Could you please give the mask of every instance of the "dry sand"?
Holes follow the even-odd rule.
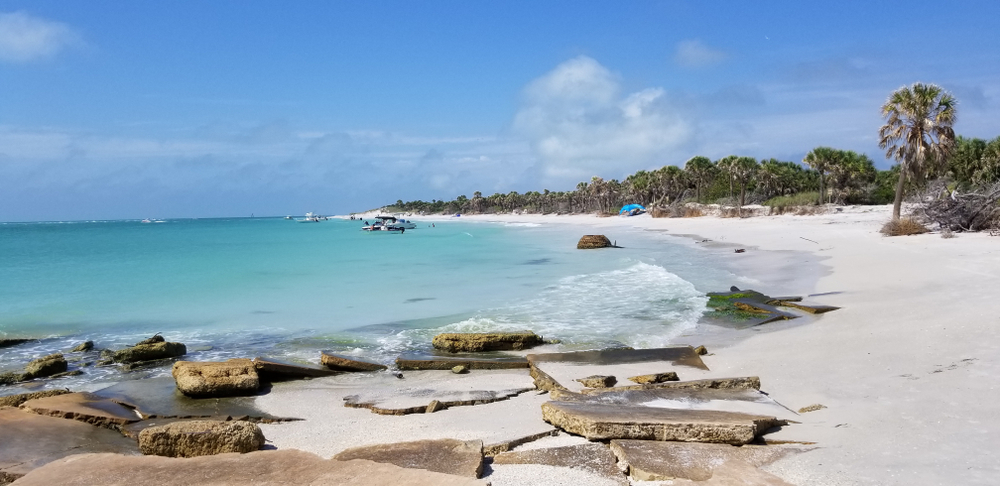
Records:
[[[839,212],[814,216],[774,216],[740,219],[678,218],[511,215],[461,217],[473,221],[528,222],[585,226],[589,233],[616,234],[619,244],[627,246],[620,230],[631,227],[685,235],[690,243],[704,239],[735,244],[748,250],[731,258],[742,258],[747,277],[758,280],[757,290],[773,294],[790,292],[787,279],[794,276],[795,260],[807,255],[826,267],[811,289],[798,288],[797,293],[827,294],[807,298],[811,302],[843,307],[808,323],[774,332],[757,333],[713,351],[705,360],[715,373],[732,376],[760,375],[764,390],[794,410],[817,402],[829,408],[801,415],[804,423],[778,433],[774,438],[817,442],[819,449],[774,463],[767,470],[796,485],[838,485],[997,484],[1000,473],[1000,420],[997,416],[1000,388],[1000,238],[982,234],[960,234],[949,240],[935,234],[887,238],[877,232],[889,216],[889,206],[842,208]]]

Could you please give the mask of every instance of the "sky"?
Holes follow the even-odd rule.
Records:
[[[881,105],[894,89],[917,82],[939,84],[958,98],[957,134],[990,139],[1000,134],[1000,37],[994,29],[1000,6],[995,0],[954,2],[648,1],[615,2],[567,1],[178,1],[164,2],[0,0],[0,221],[72,220],[348,213],[402,200],[452,199],[460,195],[571,189],[594,176],[620,179],[637,170],[682,164],[696,154],[716,159],[730,154],[798,161],[815,146],[827,146],[867,153],[881,169],[891,165],[877,145]]]

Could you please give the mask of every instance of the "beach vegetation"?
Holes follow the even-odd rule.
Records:
[[[957,101],[953,96],[935,84],[914,83],[900,88],[891,94],[880,110],[886,122],[879,130],[879,147],[886,150],[886,157],[898,161],[901,167],[894,197],[892,219],[899,220],[905,182],[910,178],[919,184],[929,174],[937,170],[947,161],[955,146],[955,135],[953,128],[956,118]]]
[[[885,236],[906,236],[926,233],[930,230],[914,218],[895,218],[884,224],[880,231]]]
[[[818,192],[803,192],[780,196],[769,199],[762,204],[774,208],[784,209],[790,207],[816,205],[818,201]]]

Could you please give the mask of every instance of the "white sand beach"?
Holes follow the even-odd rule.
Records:
[[[799,293],[818,294],[807,301],[842,307],[807,324],[773,332],[747,332],[753,336],[714,350],[704,360],[718,376],[759,375],[765,392],[792,409],[819,403],[828,408],[802,415],[803,423],[787,427],[772,438],[816,443],[819,449],[776,462],[767,470],[795,485],[895,484],[994,484],[1000,471],[1000,423],[995,417],[1000,390],[1000,303],[996,298],[1000,282],[1000,239],[981,232],[944,239],[938,234],[885,238],[877,231],[889,217],[889,207],[849,207],[829,214],[813,216],[772,216],[740,219],[678,218],[512,215],[462,215],[469,220],[581,225],[614,239],[616,230],[626,227],[662,230],[675,235],[689,235],[690,244],[704,239],[735,244],[748,251],[736,255],[730,248],[718,249],[721,258],[738,258],[745,263],[746,273],[761,282],[751,287],[762,292],[788,291],[787,279],[803,253],[820,258],[830,272],[817,279],[815,288],[799,289]]]

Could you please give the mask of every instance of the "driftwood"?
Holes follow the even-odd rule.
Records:
[[[929,185],[922,195],[921,213],[929,221],[937,224],[943,229],[954,231],[979,231],[988,230],[993,234],[1000,232],[1000,183],[996,183],[990,186],[979,188],[963,193],[957,190],[949,191],[943,181],[936,181]]]

